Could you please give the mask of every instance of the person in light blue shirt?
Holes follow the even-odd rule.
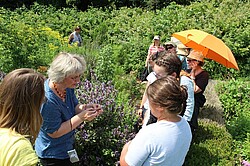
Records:
[[[46,99],[42,106],[40,111],[43,118],[43,122],[37,138],[35,142],[35,150],[43,166],[49,165],[53,165],[68,166],[72,165],[72,156],[67,153],[74,151],[74,131],[76,127],[80,125],[84,121],[91,121],[102,113],[102,108],[97,104],[83,104],[79,103],[74,93],[74,89],[77,85],[80,80],[80,75],[85,71],[86,66],[84,58],[78,55],[66,53],[60,53],[52,62],[48,71],[48,79],[46,80],[44,85],[45,89],[45,95]]]
[[[166,52],[163,52],[159,53],[159,57],[155,62],[154,69],[153,67],[154,72],[153,72],[147,77],[148,81],[148,85],[147,86],[153,82],[157,79],[170,75],[174,76],[175,78],[180,80],[180,85],[184,85],[187,89],[188,95],[188,97],[186,101],[186,106],[181,113],[182,116],[190,123],[193,114],[194,108],[194,88],[193,81],[188,77],[188,73],[185,75],[180,74],[181,72],[181,62],[177,56],[175,54],[171,53],[164,51]],[[146,111],[143,121],[143,126],[156,122],[156,120],[151,113],[149,116],[150,112],[151,111]],[[148,105],[148,99],[147,101],[145,94],[146,94],[145,92],[142,100],[141,107],[145,108],[145,109],[149,110]]]
[[[189,48],[182,44],[178,44],[177,47],[177,55],[181,61],[182,63],[182,70],[186,71],[189,67],[187,61],[187,56],[188,56],[190,52],[190,48]]]
[[[157,118],[157,122],[146,126],[141,129],[137,134],[133,140],[124,145],[120,158],[120,166],[149,166],[153,165],[162,166],[180,166],[184,163],[185,157],[189,149],[192,137],[191,130],[187,121],[182,117],[178,114],[182,111],[183,102],[184,104],[186,102],[187,94],[186,88],[180,85],[178,80],[174,77],[169,75],[158,79],[148,86],[146,93],[149,103],[150,109],[153,115]]]

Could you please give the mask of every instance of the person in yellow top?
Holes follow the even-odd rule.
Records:
[[[44,76],[38,73],[31,69],[23,68],[21,69],[17,69],[7,74],[3,80],[0,84],[0,166],[28,166],[37,165],[38,161],[38,158],[32,146],[37,136],[41,126],[42,122],[42,118],[40,114],[40,107],[44,99]]]

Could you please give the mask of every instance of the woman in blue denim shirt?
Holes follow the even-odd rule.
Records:
[[[100,105],[94,104],[80,104],[77,99],[74,93],[74,89],[80,80],[80,76],[84,71],[86,67],[85,60],[81,57],[77,55],[66,53],[60,53],[54,60],[50,66],[48,73],[48,79],[46,80],[44,85],[45,89],[45,94],[46,100],[43,104],[40,111],[43,118],[43,123],[35,143],[35,149],[38,156],[42,165],[61,165],[59,166],[67,165],[67,166],[72,164],[72,157],[67,153],[74,151],[74,129],[78,126],[84,121],[91,121],[97,117],[103,111]]]

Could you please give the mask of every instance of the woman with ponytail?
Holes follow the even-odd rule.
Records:
[[[189,149],[191,141],[192,136],[191,131],[189,125],[185,119],[179,115],[182,110],[187,98],[187,93],[186,88],[180,85],[179,81],[175,77],[171,76],[167,76],[158,79],[148,86],[146,90],[146,94],[149,102],[150,109],[153,115],[157,118],[157,122],[144,127],[140,130],[134,139],[126,144],[123,148],[120,158],[120,166],[137,165],[147,165],[170,166],[175,165],[180,166],[184,163],[185,157]]]
[[[180,60],[175,54],[166,52],[167,51],[164,51],[159,53],[158,57],[155,61],[155,64],[153,70],[153,74],[150,74],[151,78],[150,76],[147,87],[148,86],[157,79],[165,77],[170,75],[174,77],[179,81],[180,85],[184,85],[187,89],[188,96],[182,111],[181,111],[180,115],[184,117],[184,119],[190,123],[193,114],[194,106],[194,86],[192,80],[187,75],[183,75],[179,74],[181,73],[182,64]],[[144,93],[140,107],[144,109],[145,115],[143,115],[143,126],[153,123],[154,123],[158,120],[150,113],[149,103],[147,99],[146,93]],[[138,113],[141,115],[143,113],[141,113],[139,109]],[[190,125],[192,130],[193,130],[191,125]]]

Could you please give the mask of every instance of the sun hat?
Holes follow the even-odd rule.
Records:
[[[181,43],[177,45],[177,48],[182,48],[180,49],[188,48],[190,47],[185,46],[185,45]]]
[[[154,36],[153,40],[160,40],[160,38],[157,34],[156,36]]]
[[[188,47],[187,47],[183,44],[178,44],[177,47],[177,53],[178,55],[182,55],[187,56],[188,54],[187,48],[190,48]]]
[[[171,45],[175,47],[176,49],[177,45],[173,42],[171,41],[167,41],[169,42],[166,42],[163,44],[164,46],[169,45]]]
[[[202,62],[204,62],[204,57],[202,53],[202,52],[196,50],[192,50],[188,56],[186,57],[188,58],[196,60]]]

